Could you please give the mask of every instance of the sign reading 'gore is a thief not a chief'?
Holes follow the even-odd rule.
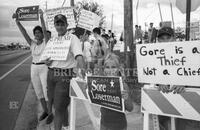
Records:
[[[200,41],[189,41],[185,42],[177,42],[165,43],[147,44],[143,44],[137,45],[136,50],[137,58],[138,80],[139,82],[146,83],[164,84],[179,85],[195,86],[200,87]]]

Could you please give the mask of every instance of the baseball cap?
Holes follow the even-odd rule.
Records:
[[[63,21],[61,22],[67,23],[67,19],[65,15],[59,14],[55,16],[54,19],[54,23],[57,23],[59,21]]]
[[[174,30],[170,27],[164,27],[158,30],[158,37],[159,37],[165,34],[166,35],[173,36],[174,34]]]

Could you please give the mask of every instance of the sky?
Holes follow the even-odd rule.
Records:
[[[25,41],[16,25],[14,20],[12,19],[12,15],[18,7],[21,7],[35,5],[40,5],[40,8],[45,9],[45,1],[47,0],[0,0],[0,43],[5,43],[16,42],[25,43]],[[163,18],[163,21],[171,21],[171,15],[169,2],[170,0],[139,0],[138,13],[138,25],[141,25],[143,30],[145,29],[145,23],[150,24],[148,23],[153,22],[156,27],[158,26],[160,21],[161,21],[158,6],[158,4],[156,3],[160,2],[161,10]],[[106,30],[111,29],[111,19],[113,13],[113,31],[119,34],[122,30],[123,32],[124,14],[124,3],[123,5],[124,0],[87,0],[90,1],[95,1],[100,4],[103,8],[104,13],[103,11],[104,16],[106,16]],[[179,9],[178,10],[175,4],[176,0],[171,0],[173,6],[173,12],[175,24],[175,27],[179,26],[184,27],[185,25],[185,14],[181,13]],[[28,34],[32,37],[33,37],[32,32],[33,27],[40,24],[37,20],[37,22],[30,22],[24,21],[26,22],[22,22],[22,23],[27,30]],[[47,7],[48,9],[53,8],[61,7],[62,4],[64,0],[48,0]],[[191,13],[191,21],[200,21],[200,8],[197,9],[197,10]],[[133,0],[133,27],[136,23],[136,8],[137,0]],[[68,6],[70,5],[69,1],[71,0],[66,0],[66,2],[64,6]],[[80,0],[74,0],[76,4]]]

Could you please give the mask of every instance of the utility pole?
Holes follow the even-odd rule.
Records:
[[[70,0],[70,6],[74,6],[75,4],[74,5],[74,0]]]
[[[112,12],[111,21],[111,32],[113,32],[113,16],[114,16]]]
[[[161,22],[163,22],[162,13],[161,12],[160,3],[158,2],[159,13],[160,13]]]
[[[45,13],[47,10],[47,0],[45,2]],[[46,19],[46,28],[48,31],[48,24]]]
[[[175,27],[173,14],[173,10],[171,0],[170,2],[171,14],[172,20],[173,28],[175,31]]]
[[[135,52],[135,46],[133,44],[133,19],[132,10],[133,12],[132,7],[132,0],[124,0],[124,52],[126,67],[130,68],[131,64],[130,66],[130,60],[127,50],[127,46],[129,46],[131,52]],[[133,62],[136,62],[135,58],[134,57]],[[134,54],[135,56],[135,53]]]
[[[190,19],[191,5],[191,0],[187,0],[186,9],[186,41],[189,41],[190,37]]]
[[[137,0],[136,11],[136,25],[138,25],[138,12],[139,0]]]

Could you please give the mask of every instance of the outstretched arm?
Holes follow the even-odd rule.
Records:
[[[43,11],[40,9],[39,11],[41,23],[42,28],[45,41],[45,43],[47,43],[49,39],[48,40],[47,34],[46,30],[47,32],[46,28],[45,23],[43,16]]]
[[[32,41],[30,37],[23,26],[22,25],[18,19],[17,21],[16,17],[16,14],[14,13],[12,18],[14,19],[15,17],[16,20],[15,20],[18,27],[24,37],[29,45],[31,45],[31,41]]]

